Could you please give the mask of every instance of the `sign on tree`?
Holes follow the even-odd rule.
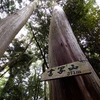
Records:
[[[87,74],[91,73],[91,70],[89,68],[89,63],[86,61],[79,61],[75,62],[63,65],[56,67],[50,68],[43,73],[41,81],[42,79],[42,81],[49,80],[53,80],[54,79],[66,77],[78,75]]]

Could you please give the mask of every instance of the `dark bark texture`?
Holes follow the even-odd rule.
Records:
[[[80,47],[75,37],[68,21],[64,12],[61,7],[57,6],[55,6],[53,10],[53,13],[51,21],[49,37],[49,66],[51,67],[58,66],[81,60],[87,60],[86,56],[85,56]],[[53,80],[50,81],[50,100],[100,100],[100,80],[93,69],[91,65],[89,64],[90,65],[89,68],[90,68],[92,72],[91,74],[87,74],[78,76],[69,77]]]

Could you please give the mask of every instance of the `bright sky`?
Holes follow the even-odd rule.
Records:
[[[100,0],[96,0],[98,6],[99,5],[100,7]]]

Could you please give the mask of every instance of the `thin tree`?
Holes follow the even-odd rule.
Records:
[[[9,16],[4,19],[1,20],[0,25],[0,59],[2,57],[5,51],[10,43],[16,35],[25,24],[33,12],[33,10],[35,10],[37,5],[38,5],[39,0],[34,0],[34,2],[32,2],[32,3],[21,10]]]
[[[51,67],[58,66],[81,60],[87,60],[87,61],[89,64],[89,68],[90,68],[92,73],[90,74],[88,74],[77,76],[68,77],[54,80],[52,80],[48,83],[50,83],[50,100],[100,100],[100,80],[96,74],[92,67],[88,61],[86,57],[82,51],[74,35],[70,25],[62,8],[58,6],[55,6],[53,10],[53,13],[51,21],[49,37],[49,66]]]

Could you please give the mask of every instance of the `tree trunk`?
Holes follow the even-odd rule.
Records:
[[[51,67],[58,66],[81,60],[87,60],[86,56],[85,56],[77,42],[76,38],[75,37],[68,21],[66,17],[64,12],[61,7],[57,6],[55,6],[53,10],[53,15],[51,21],[49,37],[49,66]],[[100,100],[100,80],[93,69],[91,65],[89,64],[90,65],[89,68],[91,69],[92,73],[90,74],[88,74],[77,76],[68,77],[54,80],[52,80],[48,83],[50,83],[50,100]]]
[[[11,15],[6,18],[1,20],[0,25],[0,59],[3,55],[3,54],[7,48],[10,43],[16,35],[25,24],[33,12],[33,11],[36,7],[38,3],[39,0],[33,0],[35,1],[21,10]]]

